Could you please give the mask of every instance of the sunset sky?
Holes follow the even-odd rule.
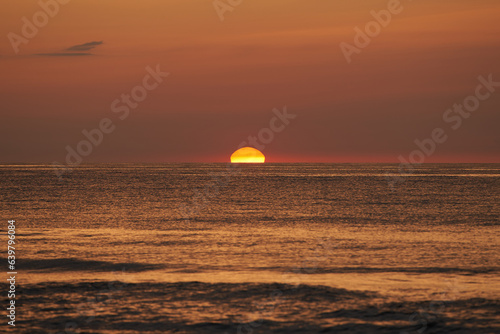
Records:
[[[400,14],[393,14],[390,22],[348,63],[340,47],[342,42],[354,45],[355,28],[365,29],[367,23],[374,20],[371,11],[387,10],[389,1],[301,0],[245,0],[220,16],[211,0],[75,0],[60,5],[58,12],[16,51],[8,37],[10,32],[23,37],[24,16],[31,22],[42,9],[38,1],[0,1],[0,162],[65,162],[67,145],[75,148],[85,137],[81,131],[97,128],[102,119],[109,118],[115,127],[83,162],[225,162],[244,140],[270,125],[274,108],[298,115],[264,147],[267,162],[397,162],[400,155],[407,157],[417,148],[414,141],[429,138],[434,128],[442,128],[449,139],[437,146],[425,162],[500,162],[500,86],[455,130],[442,119],[446,110],[474,95],[481,76],[500,82],[500,2],[496,0],[401,0]],[[123,119],[111,107],[113,101],[131,92],[156,65],[169,75]],[[56,0],[41,0],[48,5]]]

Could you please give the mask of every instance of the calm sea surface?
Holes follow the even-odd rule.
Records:
[[[0,208],[5,245],[8,219],[16,219],[17,297],[17,331],[24,333],[437,333],[500,333],[499,245],[500,241],[500,164],[462,164],[424,165],[407,174],[399,174],[396,164],[271,164],[238,166],[225,164],[117,164],[81,165],[59,179],[50,165],[0,165]],[[7,307],[5,286],[0,302]]]

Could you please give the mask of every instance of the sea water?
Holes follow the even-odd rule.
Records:
[[[423,165],[403,174],[396,164],[270,164],[248,165],[212,164],[89,164],[79,166],[59,177],[50,164],[0,164],[0,209],[5,235],[9,219],[16,220],[17,328],[27,333],[338,333],[492,333],[499,332],[498,314],[500,293],[499,271],[500,164],[439,164]],[[7,307],[7,286],[2,301]]]

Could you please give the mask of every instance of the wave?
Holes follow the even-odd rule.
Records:
[[[38,270],[58,272],[65,271],[93,271],[97,272],[118,271],[138,272],[158,269],[163,268],[163,265],[128,262],[119,263],[93,260],[84,260],[73,258],[61,258],[57,259],[21,259],[17,260],[18,267],[29,270]]]
[[[421,274],[432,274],[437,273],[470,275],[481,274],[488,274],[500,272],[500,268],[496,267],[461,268],[453,267],[377,267],[337,267],[333,268],[329,267],[324,268],[310,267],[304,267],[300,268],[283,268],[280,270],[287,272],[294,272],[302,274],[324,274],[333,273],[337,274],[354,273],[366,274],[375,273],[398,273]]]
[[[159,263],[113,262],[72,258],[48,259],[28,259],[18,259],[18,266],[26,270],[52,272],[77,271],[112,272],[116,271],[129,272],[140,272],[154,270],[162,270],[173,273],[201,273],[211,271],[273,271],[282,273],[311,275],[316,274],[343,274],[354,273],[358,274],[387,273],[428,274],[456,274],[465,275],[488,274],[495,274],[500,272],[500,267],[480,267],[470,268],[448,267],[304,267],[284,267],[280,266],[272,267],[245,267],[202,265],[191,265],[171,263],[167,264],[163,263]],[[6,259],[0,258],[0,261],[6,262]]]
[[[338,289],[324,286],[279,284],[178,282],[174,283],[127,283],[116,281],[88,283],[45,283],[21,286],[19,293],[22,297],[19,312],[24,314],[18,325],[29,330],[25,333],[46,333],[68,329],[88,333],[102,332],[111,333],[220,333],[389,333],[413,332],[438,333],[455,331],[461,333],[496,333],[500,328],[495,322],[500,304],[499,300],[479,298],[441,302],[431,301],[410,301],[394,302],[373,292]]]

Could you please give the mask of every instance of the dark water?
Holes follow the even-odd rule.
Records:
[[[1,193],[0,211],[4,220],[15,219],[18,237],[19,304],[17,330],[28,333],[320,333],[499,333],[499,266],[500,164],[425,165],[406,175],[399,174],[397,165],[369,164],[274,164],[240,166],[221,164],[166,164],[149,165],[121,164],[117,165],[83,165],[59,179],[50,165],[0,165]]]

